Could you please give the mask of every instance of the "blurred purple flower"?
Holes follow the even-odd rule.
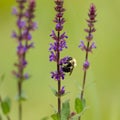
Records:
[[[12,13],[13,15],[17,15],[18,13],[18,11],[16,7],[13,7],[12,9]]]
[[[25,27],[26,26],[26,22],[22,20],[18,20],[17,24],[20,29]]]
[[[13,30],[11,37],[16,39],[18,37],[16,32],[14,31]]]
[[[35,23],[33,20],[34,16],[35,6],[35,2],[34,0],[30,1],[29,1],[27,9],[25,7],[26,5],[24,4],[28,1],[24,0],[20,0],[22,1],[16,1],[18,4],[18,8],[14,7],[12,11],[12,14],[16,15],[17,19],[17,22],[16,23],[19,31],[18,32],[18,33],[15,31],[12,32],[12,37],[16,39],[18,42],[17,51],[18,59],[18,63],[15,64],[16,67],[18,67],[18,74],[16,71],[16,76],[20,77],[21,79],[24,78],[24,67],[26,67],[27,63],[26,56],[28,49],[32,48],[34,47],[34,43],[32,41],[30,44],[30,40],[32,39],[31,31],[36,29],[37,27],[36,21]],[[28,13],[28,15],[24,15],[27,13]],[[21,71],[23,72],[20,72]]]

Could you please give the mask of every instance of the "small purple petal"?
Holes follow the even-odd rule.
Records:
[[[85,47],[84,41],[80,41],[80,45],[78,47],[82,49],[80,50],[86,50],[86,45]]]
[[[27,17],[29,17],[29,12],[27,10],[26,13],[24,15]]]
[[[17,38],[17,33],[14,31],[13,30],[11,37],[13,38]]]
[[[66,41],[65,40],[61,40],[59,44],[59,51],[61,51],[65,48],[67,48]]]
[[[87,61],[85,61],[83,65],[83,70],[87,70],[89,67],[90,63]]]
[[[29,32],[26,38],[26,40],[31,40],[32,38],[32,36]]]
[[[91,51],[96,48],[95,42],[92,42],[92,43],[89,48],[89,52],[93,52]]]
[[[61,80],[62,79],[63,80],[65,75],[61,69],[59,73],[57,71],[53,72],[51,72],[51,78],[55,79],[56,80]]]
[[[26,52],[27,50],[27,48],[25,46],[24,47],[20,41],[18,48],[17,46],[17,51],[19,55],[20,55]]]
[[[62,65],[67,63],[69,56],[67,56],[61,59],[59,64]]]
[[[54,52],[52,50],[51,53],[49,57],[49,60],[52,61],[56,61],[56,56]]]
[[[94,41],[91,45],[92,50],[93,49],[96,48],[95,42]]]
[[[86,36],[86,38],[89,42],[90,41],[93,39],[93,35],[92,34],[88,34],[90,35]]]
[[[12,73],[16,78],[20,78],[19,72],[18,74],[16,71],[12,71]]]
[[[53,43],[50,43],[50,46],[49,51],[53,51],[52,50],[56,51],[57,49],[57,43],[55,41],[53,45]]]
[[[38,26],[37,22],[33,22],[32,25],[32,27],[34,30],[38,29]]]
[[[23,59],[22,64],[24,67],[27,65],[27,61],[25,60],[24,61]]]
[[[58,36],[57,38],[55,31],[54,33],[54,29],[50,35],[54,40],[58,40]]]
[[[16,7],[13,7],[12,9],[12,13],[13,15],[17,15],[18,13],[18,11]]]
[[[60,93],[62,96],[65,92],[65,87],[63,85],[60,91]]]
[[[24,75],[24,79],[28,80],[30,77],[28,73],[25,73]]]
[[[61,34],[60,39],[68,38],[68,36],[64,35],[67,33],[63,32],[65,33]]]
[[[56,25],[56,31],[61,31],[63,29],[63,25],[62,27],[60,23],[59,23],[57,24]]]
[[[18,20],[17,24],[19,28],[24,28],[26,24],[26,22],[21,20],[22,21]]]
[[[28,50],[30,48],[34,48],[34,43],[33,42],[31,43],[27,46]]]

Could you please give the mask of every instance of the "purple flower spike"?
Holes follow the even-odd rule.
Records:
[[[13,71],[13,75],[18,79],[17,82],[18,89],[17,87],[18,93],[18,111],[19,115],[18,115],[19,120],[22,120],[22,102],[21,97],[23,93],[22,91],[23,86],[22,86],[24,81],[28,79],[29,79],[29,75],[25,73],[25,68],[27,67],[28,63],[26,58],[28,50],[33,47],[33,42],[31,42],[32,37],[31,33],[35,28],[36,30],[36,25],[33,19],[35,17],[34,13],[35,9],[35,0],[16,0],[17,4],[18,4],[17,9],[15,8],[13,8],[12,14],[14,14],[17,19],[16,23],[18,31],[13,31],[12,36],[12,37],[16,39],[18,44],[17,49],[17,54],[18,62],[14,62],[16,63],[14,64],[17,69],[18,70]]]
[[[16,15],[17,19],[17,20],[16,24],[19,31],[18,32],[14,31],[12,33],[12,37],[14,38],[18,41],[17,52],[18,59],[18,63],[14,65],[18,68],[18,73],[21,79],[24,77],[24,67],[27,66],[27,62],[26,57],[25,59],[28,49],[29,49],[33,47],[33,42],[30,43],[30,41],[32,38],[31,32],[34,28],[35,30],[37,26],[36,22],[33,21],[35,8],[35,1],[33,0],[31,0],[27,3],[28,5],[27,9],[25,6],[27,6],[24,4],[28,1],[24,0],[18,0],[16,1],[18,4],[18,8],[14,7],[12,11],[12,14]],[[27,13],[28,13],[28,16],[24,15]]]
[[[54,0],[54,1],[56,5],[55,7],[56,15],[53,21],[56,25],[55,26],[55,30],[52,30],[52,34],[51,32],[50,36],[53,40],[53,43],[50,43],[49,51],[50,53],[49,58],[50,62],[52,61],[56,63],[56,68],[55,72],[51,72],[51,78],[56,80],[58,85],[58,91],[56,91],[58,99],[58,113],[60,116],[61,108],[61,97],[65,92],[64,85],[62,88],[61,84],[61,80],[64,80],[65,76],[65,73],[63,72],[62,65],[64,62],[67,62],[67,57],[61,59],[61,52],[65,49],[67,48],[66,40],[68,37],[65,32],[62,32],[64,26],[65,20],[63,17],[65,9],[64,10],[63,5],[64,1],[62,0]]]
[[[87,52],[92,52],[92,49],[96,48],[96,46],[94,42],[91,43],[91,42],[93,39],[93,32],[97,31],[96,30],[94,26],[94,24],[96,21],[95,16],[96,18],[96,9],[94,4],[91,4],[90,9],[88,14],[89,18],[88,20],[87,18],[88,28],[85,29],[85,32],[89,35],[86,36],[87,44],[86,46],[82,40],[80,43],[79,48],[81,48],[81,50],[85,50]]]
[[[94,42],[92,42],[93,40],[93,32],[97,31],[96,30],[94,26],[94,24],[96,21],[95,17],[96,19],[96,9],[94,4],[91,4],[88,15],[89,18],[85,21],[87,21],[88,28],[87,28],[83,30],[87,33],[86,40],[87,43],[86,46],[82,40],[81,44],[79,46],[83,51],[84,49],[86,53],[85,56],[85,60],[83,64],[84,75],[83,75],[82,90],[80,95],[80,99],[83,100],[84,100],[84,93],[86,81],[86,77],[87,73],[86,71],[87,71],[90,65],[88,58],[89,57],[89,53],[92,52],[93,49],[97,47],[96,46]],[[79,117],[79,120],[82,118],[80,117]]]
[[[63,16],[65,9],[63,7],[63,2],[64,4],[63,0],[55,0],[56,7],[55,8],[56,13],[57,11],[54,21],[56,23],[55,30],[56,31],[52,30],[52,34],[51,32],[50,36],[54,41],[54,43],[50,43],[50,45],[49,49],[50,53],[49,60],[52,61],[56,62],[56,64],[58,64],[57,72],[52,72],[52,78],[55,79],[64,79],[64,75],[61,68],[60,63],[61,65],[64,60],[60,60],[60,57],[59,56],[62,51],[67,48],[66,40],[64,39],[68,38],[68,37],[64,31],[61,35],[60,31],[61,32],[63,28],[63,24],[65,21],[63,17]]]

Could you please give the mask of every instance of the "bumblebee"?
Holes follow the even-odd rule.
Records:
[[[64,65],[62,65],[62,68],[63,72],[68,73],[70,74],[68,75],[71,75],[75,66],[76,66],[76,59],[75,59],[71,57],[69,57]]]

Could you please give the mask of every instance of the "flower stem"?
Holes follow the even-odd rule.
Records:
[[[18,108],[19,120],[22,120],[22,103],[20,99],[18,102]],[[22,84],[21,79],[18,83],[18,91],[19,99],[21,97],[22,91]]]
[[[82,85],[82,89],[80,97],[82,101],[83,100],[84,92],[86,80],[86,76],[87,72],[88,71],[84,70],[83,80]],[[86,51],[86,54],[85,61],[89,60],[88,59],[88,51]],[[89,41],[87,44],[87,50],[89,47]]]
[[[82,85],[82,90],[80,96],[81,100],[83,100],[84,94],[85,85],[86,81],[87,70],[84,70],[83,80]],[[88,40],[87,44],[87,48],[86,52],[85,61],[88,61],[88,51],[90,43]],[[80,120],[81,120],[81,116],[77,119]]]
[[[11,120],[9,116],[7,114],[7,120]]]
[[[59,66],[60,56],[59,45],[60,35],[60,31],[58,31],[58,36],[57,49],[57,71],[59,75],[60,73],[60,64]],[[61,98],[60,93],[59,95],[61,88],[61,80],[58,80],[58,95],[59,93],[58,97],[58,113],[60,117],[61,111]]]

